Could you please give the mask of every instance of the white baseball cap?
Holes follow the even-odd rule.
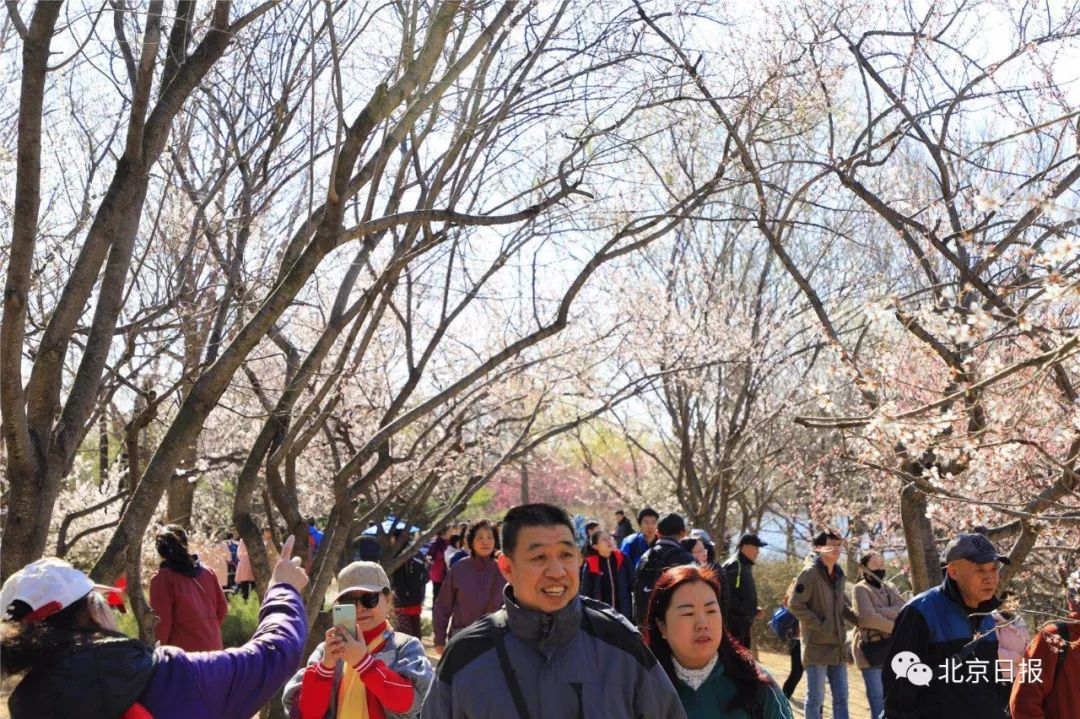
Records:
[[[51,557],[32,562],[8,578],[0,590],[0,606],[6,619],[10,619],[14,601],[19,600],[29,605],[32,611],[20,620],[25,623],[40,621],[66,608],[94,590],[107,591],[122,591],[117,588],[96,584],[66,561]]]

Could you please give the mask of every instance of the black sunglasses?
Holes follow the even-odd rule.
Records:
[[[374,609],[379,603],[380,597],[380,593],[365,593],[358,596],[351,596],[349,599],[354,603],[359,604],[368,609]]]

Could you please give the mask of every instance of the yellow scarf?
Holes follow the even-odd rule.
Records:
[[[336,716],[340,719],[370,719],[368,708],[366,687],[358,672],[352,667],[346,663],[343,672],[338,694],[338,706]],[[366,644],[369,656],[375,654],[386,642],[389,627],[385,622],[382,629],[371,642]]]

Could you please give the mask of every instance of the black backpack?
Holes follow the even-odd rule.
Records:
[[[648,602],[652,589],[665,569],[692,561],[687,559],[688,554],[682,547],[665,545],[658,543],[645,554],[637,569],[633,586],[634,618],[638,626],[643,626],[646,620]]]

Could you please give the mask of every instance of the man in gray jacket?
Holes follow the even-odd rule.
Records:
[[[607,606],[579,596],[581,553],[574,540],[573,523],[564,510],[547,504],[529,504],[512,508],[504,518],[500,569],[508,581],[503,609],[481,619],[452,637],[438,666],[435,681],[422,709],[422,719],[519,719],[629,717],[651,719],[685,719],[685,713],[670,680],[632,626]]]

